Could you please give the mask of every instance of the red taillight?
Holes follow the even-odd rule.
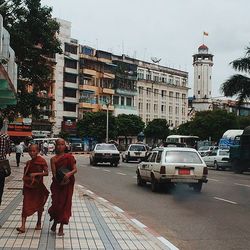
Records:
[[[203,169],[203,175],[207,175],[208,173],[208,169],[209,168],[205,167]]]
[[[166,174],[166,171],[165,166],[161,166],[160,170],[160,174]]]

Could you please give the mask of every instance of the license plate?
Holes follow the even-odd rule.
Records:
[[[179,169],[179,172],[178,170],[179,175],[190,175],[190,169]]]
[[[135,152],[135,155],[140,155],[142,153],[139,152]]]

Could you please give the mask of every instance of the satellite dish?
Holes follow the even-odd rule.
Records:
[[[151,60],[155,63],[159,63],[161,60],[161,58],[153,57],[151,57]]]

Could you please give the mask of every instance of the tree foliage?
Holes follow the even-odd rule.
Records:
[[[232,113],[227,113],[226,111],[222,110],[215,110],[213,111],[204,111],[198,112],[193,120],[187,123],[183,124],[179,126],[178,131],[179,134],[192,135],[196,135],[200,137],[200,139],[205,140],[210,138],[213,141],[218,141],[226,130],[231,129],[237,129],[238,127],[238,123],[236,115]]]
[[[245,57],[235,60],[230,63],[234,69],[245,74],[245,75],[240,74],[236,74],[232,76],[226,81],[222,84],[221,89],[225,96],[237,96],[237,100],[238,100],[240,105],[244,100],[246,100],[250,98],[250,79],[248,75],[249,75],[250,71],[250,50],[249,46],[246,50],[246,53]]]
[[[87,135],[87,136],[95,138],[98,142],[105,142],[106,134],[106,121],[107,117],[106,112],[95,112],[97,113],[91,112],[89,112],[84,115],[83,119],[79,120],[77,124],[77,128],[78,134],[82,137]],[[117,126],[115,117],[113,115],[109,114],[109,139],[115,139],[117,135]]]
[[[131,114],[127,115],[128,114],[121,114],[117,116],[117,131],[119,136],[126,136],[124,137],[131,136],[136,136],[142,131],[143,131],[145,125],[141,118],[139,116]]]
[[[151,138],[156,142],[157,139],[165,140],[169,134],[169,127],[167,122],[166,119],[155,119],[151,121],[150,121],[146,127],[144,131],[146,137]]]
[[[55,53],[61,53],[60,42],[56,37],[56,33],[59,32],[59,25],[51,16],[52,9],[49,7],[41,5],[41,0],[12,0],[2,9],[2,13],[4,20],[4,25],[11,35],[10,44],[15,52],[17,65],[18,65],[18,103],[15,108],[16,112],[24,116],[32,115],[40,117],[37,107],[38,105],[43,106],[49,105],[49,100],[46,104],[45,99],[37,97],[37,91],[46,90],[47,92],[52,83],[53,75],[53,61],[51,59]],[[32,92],[28,93],[28,86],[32,85]],[[6,1],[0,0],[0,4]]]

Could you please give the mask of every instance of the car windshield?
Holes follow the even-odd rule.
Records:
[[[222,151],[219,151],[219,155],[224,156],[229,156],[229,151],[224,151],[226,150]]]
[[[203,146],[199,148],[199,151],[204,150],[209,150],[209,146]]]
[[[117,150],[115,146],[116,145],[110,144],[105,144],[101,145],[97,145],[96,147],[96,150]]]
[[[165,155],[165,162],[168,163],[193,163],[198,164],[203,163],[196,152],[186,151],[167,151]]]
[[[141,145],[131,145],[129,149],[131,151],[146,151],[146,150],[145,146]]]

